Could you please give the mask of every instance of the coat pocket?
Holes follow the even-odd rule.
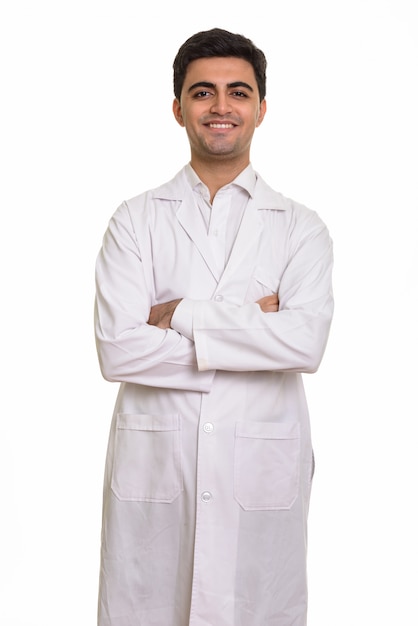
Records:
[[[114,456],[111,482],[112,490],[118,499],[128,501],[171,502],[175,500],[183,489],[181,459],[180,419],[178,415],[170,415],[158,416],[146,414],[128,414],[122,413],[117,415],[116,423]]]
[[[300,431],[298,423],[285,423],[261,422],[257,423],[238,422],[236,426],[235,438],[234,487],[235,498],[244,510],[271,510],[290,509],[297,497],[299,488],[300,464]]]
[[[280,280],[271,273],[259,267],[256,267],[250,280],[245,298],[245,302],[254,302],[261,298],[278,292]]]

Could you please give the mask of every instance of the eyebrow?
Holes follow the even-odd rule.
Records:
[[[214,88],[217,86],[213,83],[202,81],[199,82],[195,83],[188,88],[188,92],[190,92],[196,88],[201,87],[210,88]],[[227,88],[232,88],[243,87],[251,91],[252,92],[254,92],[254,90],[250,85],[245,82],[241,81],[238,81],[227,84]]]

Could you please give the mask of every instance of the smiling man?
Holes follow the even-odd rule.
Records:
[[[250,162],[251,140],[266,113],[264,54],[247,38],[217,28],[191,36],[180,48],[174,62],[174,117],[185,128],[190,146],[190,162],[169,182],[121,204],[110,221],[97,261],[95,323],[98,354],[103,377],[121,383],[111,426],[105,476],[98,626],[305,626],[307,611],[306,558],[307,518],[313,470],[313,458],[309,421],[301,374],[317,370],[326,346],[333,310],[331,279],[332,245],[327,229],[315,212],[277,193],[263,181]]]
[[[220,58],[219,57],[198,59],[190,63],[181,92],[174,102],[173,107],[175,117],[180,124],[185,126],[191,149],[191,165],[199,176],[205,175],[206,163],[213,162],[213,167],[225,169],[225,181],[230,182],[230,175],[239,174],[249,163],[250,146],[255,128],[262,122],[266,108],[265,99],[260,100],[253,67],[249,62],[241,58],[232,57]]]

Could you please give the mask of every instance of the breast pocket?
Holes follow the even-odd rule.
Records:
[[[174,501],[183,489],[181,459],[180,419],[178,415],[170,415],[158,416],[146,414],[123,414],[117,414],[115,438],[115,445],[111,484],[113,492],[120,500],[135,501],[162,502],[168,503]]]
[[[255,302],[261,298],[278,292],[280,281],[278,277],[274,276],[272,272],[258,266],[251,277],[245,299],[246,302]]]
[[[234,478],[234,491],[237,502],[246,510],[271,510],[290,509],[297,497],[299,488],[300,462],[300,438],[299,423],[247,423],[241,422],[236,424],[235,441]]]

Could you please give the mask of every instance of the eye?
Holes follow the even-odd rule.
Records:
[[[234,95],[232,96],[242,98],[246,98],[248,97],[246,93],[241,91],[235,91],[230,95]]]
[[[210,92],[206,91],[200,91],[193,94],[193,98],[198,99],[210,96],[211,94]]]

